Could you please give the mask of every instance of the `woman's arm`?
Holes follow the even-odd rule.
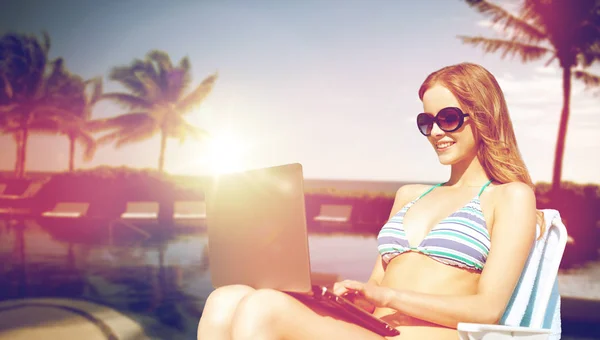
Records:
[[[431,322],[455,328],[459,322],[465,322],[495,324],[500,320],[522,272],[535,238],[536,218],[536,204],[534,192],[530,187],[522,183],[513,182],[502,186],[494,213],[494,224],[491,237],[491,248],[483,271],[480,277],[477,294],[460,296],[449,296],[419,293],[408,291],[394,291],[387,306],[408,315]]]

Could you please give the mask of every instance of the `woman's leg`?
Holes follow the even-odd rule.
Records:
[[[326,340],[337,339],[383,340],[383,337],[363,328],[333,316],[324,309],[313,304],[309,306],[289,295],[275,290],[261,289],[245,296],[240,302],[235,312],[231,331],[232,339],[237,340],[254,339],[259,340],[282,339],[290,340],[303,339],[328,339]]]
[[[231,340],[231,325],[233,320],[233,316],[240,301],[246,296],[256,290],[248,286],[240,285],[232,285],[218,288],[211,293],[206,301],[198,327],[197,336],[199,340]]]

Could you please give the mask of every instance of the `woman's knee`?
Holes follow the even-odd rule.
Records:
[[[206,301],[200,322],[207,321],[213,324],[229,324],[238,305],[243,298],[255,291],[254,289],[248,286],[240,285],[231,285],[218,288],[211,293]]]
[[[282,292],[269,289],[260,289],[244,297],[240,302],[235,312],[232,327],[232,333],[237,335],[244,334],[260,334],[276,332],[274,325],[279,324],[281,320],[291,309],[291,305],[293,301],[292,297]]]

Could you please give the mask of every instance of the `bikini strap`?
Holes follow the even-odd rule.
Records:
[[[490,180],[482,187],[477,196],[478,199],[488,185],[492,183],[492,180]]]
[[[428,189],[428,190],[419,196],[415,201],[419,200],[420,199],[424,196],[429,193],[436,188],[440,186],[445,183],[440,183],[438,184],[437,184]]]

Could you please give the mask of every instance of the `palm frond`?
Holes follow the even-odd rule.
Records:
[[[77,116],[74,112],[67,110],[51,105],[37,105],[31,112],[30,114],[33,119],[42,119],[50,117],[64,117],[68,119],[70,118],[74,118]]]
[[[207,140],[210,136],[209,132],[203,129],[188,123],[187,121],[179,126],[180,132],[179,131],[180,138],[179,136],[180,144],[184,142],[186,137],[189,136],[197,140]]]
[[[91,94],[89,98],[88,102],[90,105],[94,105],[95,103],[101,99],[103,92],[103,85],[102,78],[100,77],[95,77],[93,78],[85,81],[84,84],[87,88],[87,86],[91,86],[92,87]]]
[[[169,138],[177,138],[182,143],[189,137],[199,140],[201,140],[209,137],[210,135],[207,131],[200,128],[191,124],[185,120],[183,116],[179,115],[174,116],[170,117],[169,123],[165,125],[167,127],[164,132],[166,133]]]
[[[202,83],[195,89],[184,98],[177,103],[176,106],[177,111],[181,114],[188,113],[195,107],[201,104],[206,97],[211,91],[218,77],[218,73],[216,73],[204,79]]]
[[[121,136],[122,132],[123,131],[117,130],[119,131],[114,131],[105,135],[104,135],[98,139],[97,138],[97,142],[100,146],[101,145],[109,144],[116,140]]]
[[[159,69],[163,69],[163,70],[168,72],[173,69],[173,65],[169,56],[166,52],[158,50],[151,50],[147,55],[148,59],[155,62],[159,65]]]
[[[11,99],[13,96],[14,92],[12,86],[10,82],[7,78],[5,74],[3,74],[1,75],[2,85],[3,91],[8,99]]]
[[[163,101],[164,97],[163,93],[166,86],[160,83],[160,79],[156,79],[153,75],[149,75],[142,72],[136,74],[139,79],[143,85],[145,90],[145,94],[144,98],[146,98],[148,102],[152,102],[155,103]]]
[[[43,31],[42,34],[42,48],[47,55],[51,47],[51,41],[49,33],[47,31]]]
[[[93,157],[96,151],[97,147],[97,143],[94,137],[86,131],[82,130],[77,132],[76,137],[76,141],[83,146],[84,153],[83,156],[85,161],[90,161]]]
[[[114,129],[132,129],[137,126],[145,124],[149,122],[156,123],[155,121],[148,112],[130,112],[119,116],[102,119],[98,119],[90,121],[86,123],[86,129],[93,131],[100,131]]]
[[[89,120],[85,122],[85,129],[92,132],[98,132],[103,130],[106,129],[104,119],[95,119],[93,120]]]
[[[177,100],[181,98],[181,94],[183,94],[188,88],[191,82],[191,65],[188,57],[185,57],[180,60],[177,69],[181,71],[182,75],[181,79],[180,80],[180,87],[176,97],[175,97]]]
[[[0,113],[4,113],[6,114],[14,112],[18,107],[18,104],[16,104],[12,103],[14,104],[4,105],[0,105]]]
[[[174,67],[170,57],[165,51],[154,50],[149,52],[147,56],[150,61],[156,63],[158,73],[158,77],[155,81],[155,85],[160,89],[160,99],[158,100],[172,102],[179,99],[179,95],[182,91],[182,86],[183,72],[179,69]]]
[[[522,39],[525,41],[530,43],[537,42],[547,39],[547,33],[532,25],[522,18],[516,16],[500,6],[484,0],[479,1],[467,0],[468,5],[480,13],[490,18],[492,24],[497,24],[502,25],[503,31],[508,32],[513,31],[511,38]]]
[[[10,126],[6,127],[3,127],[1,128],[3,133],[8,134],[15,134],[18,132],[23,130],[24,129],[20,126]]]
[[[185,57],[181,59],[177,67],[187,72],[191,70],[191,65],[188,57]]]
[[[101,96],[101,99],[106,99],[111,100],[127,108],[132,109],[149,109],[152,107],[152,103],[148,101],[144,98],[139,96],[134,95],[125,93],[106,93]]]
[[[513,57],[517,55],[521,58],[522,62],[529,62],[538,60],[550,53],[553,54],[553,51],[545,47],[523,43],[512,40],[494,39],[482,37],[475,37],[459,36],[457,37],[463,41],[463,43],[472,45],[476,47],[481,46],[485,53],[493,53],[499,50],[502,51],[501,57],[504,58],[509,55]]]
[[[592,74],[582,70],[577,70],[573,72],[574,77],[579,80],[583,81],[585,85],[586,90],[590,90],[594,88],[600,87],[600,76]],[[600,93],[600,91],[596,93]]]
[[[578,64],[580,64],[584,67],[589,67],[595,62],[600,61],[600,37],[597,42],[580,51],[577,57]],[[597,35],[600,36],[600,29]]]
[[[119,148],[125,144],[145,140],[151,137],[159,130],[159,125],[148,113],[142,112],[130,113],[107,119],[93,121],[99,127],[98,130],[117,129],[117,130],[102,136],[98,141],[99,144],[106,144],[115,141],[115,147]]]
[[[153,137],[159,130],[158,125],[153,122],[147,122],[144,124],[142,124],[133,129],[125,131],[120,135],[115,144],[115,148],[120,148],[125,145],[138,142],[147,140]]]
[[[56,135],[65,132],[61,129],[62,126],[59,120],[55,119],[39,119],[31,122],[27,125],[27,128],[38,133],[40,133]]]
[[[147,69],[147,65],[142,60],[136,59],[132,64],[128,66],[124,66],[114,67],[111,71],[109,75],[109,79],[116,81],[120,83],[127,89],[137,96],[142,96],[142,98],[146,94],[144,85],[138,77],[136,72]]]

